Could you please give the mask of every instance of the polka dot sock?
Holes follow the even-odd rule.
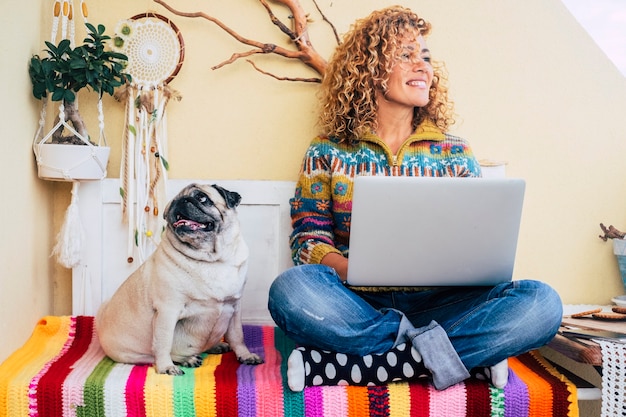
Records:
[[[402,380],[404,381],[422,376],[430,375],[424,365],[420,354],[411,346],[405,343],[397,346],[389,351],[381,354],[373,354],[362,356],[338,353],[302,347],[295,349],[289,357],[287,375],[289,388],[293,391],[302,391],[305,386],[334,385],[382,385],[389,382]]]

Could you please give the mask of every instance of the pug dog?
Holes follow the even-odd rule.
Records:
[[[103,350],[113,360],[124,363],[155,363],[156,373],[177,375],[185,373],[178,365],[185,367],[197,367],[202,365],[202,352],[219,353],[232,349],[241,363],[258,364],[264,362],[259,356],[250,352],[244,343],[240,300],[246,279],[248,250],[241,233],[236,211],[241,199],[240,195],[216,185],[189,184],[166,207],[164,213],[166,228],[160,244],[149,258],[125,280],[109,301],[102,305],[96,317],[96,329]]]

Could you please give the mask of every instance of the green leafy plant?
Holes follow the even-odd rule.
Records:
[[[128,59],[126,55],[107,49],[106,41],[112,38],[105,33],[105,26],[100,24],[96,27],[91,24],[87,23],[88,35],[84,40],[82,45],[72,48],[69,39],[63,39],[56,45],[50,42],[45,42],[46,46],[47,57],[42,57],[35,55],[30,59],[29,73],[32,84],[32,93],[36,99],[45,99],[50,93],[52,101],[63,101],[66,119],[72,122],[74,127],[80,135],[87,138],[87,133],[83,122],[76,105],[76,94],[83,88],[91,89],[98,94],[100,99],[105,93],[113,96],[115,89],[131,81],[131,75],[124,72]],[[62,132],[57,132],[57,142],[62,142],[59,138]]]

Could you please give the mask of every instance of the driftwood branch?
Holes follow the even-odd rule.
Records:
[[[269,14],[271,21],[291,40],[298,50],[291,50],[272,43],[265,43],[244,37],[219,20],[203,12],[185,12],[175,9],[162,0],[153,0],[172,13],[182,17],[197,18],[203,18],[215,24],[239,42],[252,47],[250,51],[233,53],[230,58],[212,67],[212,69],[217,69],[243,58],[258,54],[275,54],[290,59],[297,59],[323,76],[325,72],[327,62],[314,48],[308,35],[308,17],[297,0],[272,0],[275,2],[284,5],[291,11],[292,23],[291,29],[275,16],[266,0],[259,0]],[[312,82],[320,82],[319,78],[299,78],[279,77],[261,70],[249,60],[256,70],[264,74],[280,80]],[[324,20],[330,24],[324,15]],[[333,27],[337,39],[336,31]]]
[[[336,29],[336,28],[332,22],[330,22],[320,8],[316,0],[313,0],[313,2],[320,15],[322,16],[323,21],[325,21],[331,28],[335,37],[337,44],[340,44],[341,42],[340,38]]]
[[[316,83],[321,83],[321,79],[319,78],[302,78],[298,77],[294,78],[290,77],[285,77],[277,76],[273,74],[269,73],[258,68],[254,62],[250,60],[245,60],[249,63],[254,67],[254,69],[263,74],[282,81],[296,81]]]
[[[235,53],[227,60],[220,63],[210,68],[213,70],[215,70],[220,68],[226,65],[230,64],[234,62],[240,58],[247,57],[256,54],[262,54],[267,53],[262,50],[256,49],[247,52]]]
[[[297,35],[290,29],[285,25],[276,17],[266,1],[264,0],[259,0],[264,7],[268,13],[273,24],[277,26],[279,29],[293,40],[297,39]]]
[[[623,239],[626,235],[626,233],[622,232],[616,228],[612,225],[611,224],[608,228],[602,223],[600,223],[600,227],[604,234],[599,236],[603,241],[607,241],[609,239]]]

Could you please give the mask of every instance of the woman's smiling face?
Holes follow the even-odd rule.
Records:
[[[399,45],[392,59],[393,60],[386,91],[382,94],[383,100],[391,104],[412,107],[422,107],[429,103],[429,93],[433,78],[433,69],[430,60],[430,52],[423,37],[424,36],[412,37],[405,36],[399,39]]]

